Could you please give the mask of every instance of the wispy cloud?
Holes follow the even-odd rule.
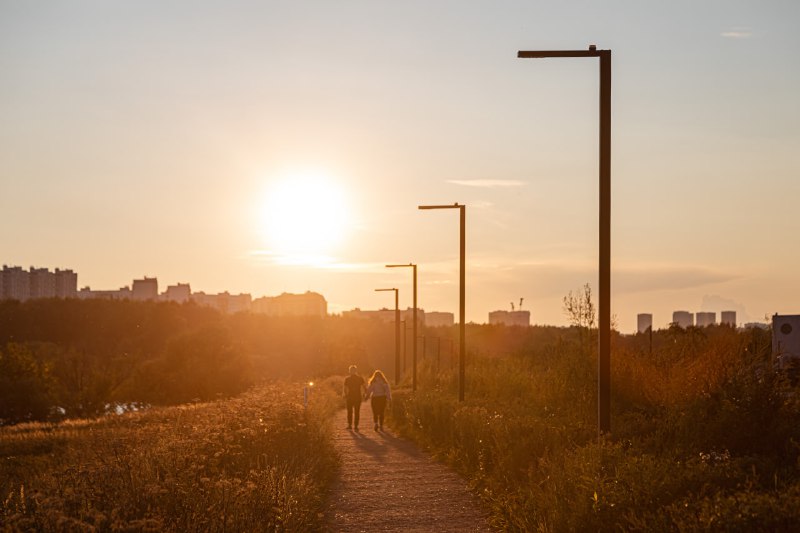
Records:
[[[451,279],[442,279],[440,280],[436,280],[426,281],[422,284],[427,285],[453,285],[454,281]]]
[[[613,272],[616,288],[621,292],[635,292],[668,291],[695,289],[727,282],[737,279],[737,275],[731,272],[690,264],[676,264],[674,265],[620,265]]]
[[[732,310],[737,312],[737,322],[740,323],[753,321],[753,317],[748,312],[743,304],[735,300],[716,295],[704,295],[702,299],[701,309],[705,311],[720,312],[726,310]]]
[[[744,39],[748,38],[752,36],[752,30],[748,27],[734,27],[730,29],[721,33],[720,36],[727,38],[740,39]]]
[[[462,186],[484,188],[501,188],[520,187],[525,185],[525,182],[518,180],[504,180],[482,179],[476,179],[472,180],[447,180],[448,183]]]
[[[485,210],[494,207],[495,204],[493,202],[485,201],[478,200],[470,203],[468,208],[474,208],[481,209]]]
[[[519,285],[526,279],[528,284],[534,283],[540,296],[550,294],[563,293],[563,287],[590,281],[593,285],[597,275],[597,263],[569,259],[559,262],[548,260],[540,261],[522,258],[513,259],[484,257],[469,262],[469,269],[471,278],[485,283]],[[736,274],[699,265],[685,264],[637,264],[615,263],[612,267],[612,286],[615,293],[632,293],[688,290],[712,286],[738,279]]]

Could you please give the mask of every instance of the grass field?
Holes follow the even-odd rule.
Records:
[[[612,358],[613,419],[611,435],[598,440],[596,425],[596,361],[584,335],[567,331],[549,343],[537,343],[500,357],[470,356],[467,367],[466,402],[457,402],[457,375],[454,369],[433,373],[433,361],[423,361],[417,393],[398,392],[393,403],[392,424],[464,473],[491,508],[495,524],[508,531],[794,531],[800,526],[800,403],[794,388],[771,368],[768,353],[751,332],[722,327],[699,331],[670,330],[656,335],[652,354],[639,337],[615,337]]]
[[[485,327],[474,329],[467,365],[466,402],[457,402],[457,374],[452,361],[435,357],[421,360],[417,392],[401,387],[394,390],[390,423],[463,473],[491,510],[493,523],[504,531],[797,531],[800,518],[800,401],[795,385],[771,367],[768,333],[723,327],[659,330],[653,337],[612,336],[612,433],[598,439],[597,431],[595,338],[589,328],[532,328],[519,330]],[[333,413],[340,407],[341,378],[332,377],[314,387],[307,409],[303,404],[302,384],[276,383],[258,387],[236,398],[88,419],[72,419],[55,424],[25,423],[0,428],[0,522],[6,531],[324,531],[325,496],[338,466],[330,432]]]
[[[303,405],[302,384],[273,384],[258,388],[238,398],[88,420],[76,420],[55,424],[30,423],[0,428],[0,520],[5,531],[164,531],[321,531],[325,491],[337,464],[331,445],[329,429],[330,415],[337,406],[332,387],[316,386],[306,410]]]

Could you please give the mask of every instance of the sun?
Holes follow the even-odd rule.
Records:
[[[349,210],[343,186],[325,173],[297,172],[282,176],[269,184],[263,211],[263,230],[271,252],[288,258],[295,257],[321,257],[332,253],[343,243],[349,222]]]

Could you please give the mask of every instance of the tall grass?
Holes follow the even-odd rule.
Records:
[[[599,440],[596,431],[596,361],[581,347],[580,336],[566,334],[544,345],[533,345],[506,357],[470,357],[465,403],[456,402],[456,376],[454,371],[435,372],[423,364],[417,393],[398,391],[392,410],[393,423],[462,471],[493,510],[493,521],[504,530],[523,531],[645,530],[650,531],[768,531],[795,530],[800,523],[796,497],[800,492],[800,407],[795,391],[770,367],[764,351],[752,351],[751,333],[723,327],[700,332],[698,339],[687,339],[693,332],[664,332],[651,356],[636,337],[614,337],[612,434]]]
[[[235,399],[152,410],[147,412],[52,424],[23,424],[0,429],[0,520],[6,530],[65,531],[310,531],[323,529],[321,514],[325,491],[337,464],[330,440],[329,418],[336,406],[332,387],[317,387],[306,410],[303,405],[302,384],[276,384],[264,386]]]

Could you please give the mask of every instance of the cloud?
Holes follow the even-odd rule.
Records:
[[[736,276],[726,272],[700,266],[690,265],[642,265],[620,266],[616,268],[612,264],[612,283],[616,290],[623,292],[671,291],[693,289],[726,282],[733,280]]]
[[[424,282],[424,285],[451,285],[455,282],[451,279],[443,279],[441,280],[436,280],[428,281]]]
[[[729,30],[725,31],[720,34],[721,36],[726,38],[741,39],[745,39],[751,37],[752,35],[750,28],[746,27],[734,27]]]
[[[481,179],[476,179],[472,180],[447,180],[448,183],[462,186],[484,188],[503,188],[520,187],[525,185],[525,182],[518,180],[503,180]]]
[[[737,315],[737,323],[744,323],[753,321],[753,317],[748,312],[743,304],[732,299],[716,295],[704,295],[702,299],[701,308],[704,311],[718,312],[718,318],[721,318],[721,311],[736,311]]]
[[[597,281],[597,263],[577,260],[566,260],[562,262],[548,260],[544,261],[483,257],[469,261],[470,278],[484,283],[514,285],[524,284],[536,286],[536,292],[540,295],[564,293],[564,287],[578,287],[585,282],[589,282],[595,288]],[[688,290],[712,286],[734,280],[737,276],[728,272],[696,265],[666,264],[617,264],[612,264],[612,291],[617,294],[628,294],[648,292],[668,292],[682,290]]]

